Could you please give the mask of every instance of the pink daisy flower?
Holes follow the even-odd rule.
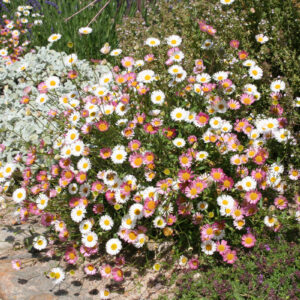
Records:
[[[85,273],[88,275],[94,275],[98,272],[97,271],[96,267],[92,264],[89,264],[85,266],[84,269]]]
[[[223,255],[224,253],[230,249],[229,245],[228,245],[226,240],[220,240],[222,241],[217,241],[216,244],[216,250],[219,254]]]
[[[240,42],[237,40],[231,40],[229,44],[230,44],[230,47],[237,49],[239,46]]]
[[[196,126],[203,127],[207,124],[209,120],[209,116],[206,114],[201,112],[199,113],[198,114],[195,119]]]
[[[214,236],[214,226],[211,224],[208,224],[204,225],[201,229],[201,240],[203,241],[212,239]]]
[[[67,263],[71,264],[75,264],[78,259],[77,250],[76,252],[75,248],[71,247],[67,249],[65,253],[65,257],[64,255],[66,262],[67,260]]]
[[[213,181],[218,182],[222,182],[225,176],[225,175],[222,169],[220,168],[212,168],[210,174],[213,180]]]
[[[21,261],[17,259],[16,260],[12,260],[12,263],[11,261],[13,269],[18,270],[22,269],[21,268]]]
[[[114,280],[118,282],[123,281],[124,277],[123,276],[123,271],[119,268],[113,268],[112,271],[112,275]]]
[[[131,68],[134,64],[134,59],[131,57],[124,57],[121,61],[121,62],[123,66],[123,67],[127,68]]]
[[[288,202],[286,198],[286,197],[280,195],[279,197],[275,198],[274,203],[274,204],[276,207],[277,208],[280,210],[285,210],[283,209],[287,208],[288,204]]]
[[[250,105],[255,102],[255,99],[253,95],[248,94],[244,93],[245,94],[242,94],[240,98],[240,102],[245,105]]]
[[[245,196],[246,201],[249,203],[254,205],[259,202],[262,197],[262,195],[258,190],[254,190],[252,191],[248,191]]]
[[[143,164],[143,155],[138,153],[134,153],[129,156],[129,162],[132,168],[140,168]]]
[[[108,264],[104,264],[106,265],[102,265],[100,268],[100,272],[101,276],[105,278],[109,278],[112,274],[112,267]]]
[[[193,258],[189,260],[188,263],[189,267],[191,270],[195,270],[198,269],[199,265],[199,260],[197,258]]]
[[[254,247],[255,243],[256,243],[256,239],[254,235],[250,233],[249,233],[242,235],[242,245],[247,248],[251,248]]]
[[[227,250],[226,252],[222,254],[223,260],[228,263],[231,264],[232,264],[237,260],[236,251],[234,250]]]

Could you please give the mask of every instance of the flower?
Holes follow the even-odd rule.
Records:
[[[259,34],[255,36],[256,41],[260,43],[261,44],[262,44],[266,43],[269,39],[268,37],[262,34]]]
[[[164,220],[161,216],[157,216],[153,221],[154,226],[155,228],[159,228],[161,229],[165,227],[166,226],[166,222]]]
[[[255,65],[255,66],[250,67],[249,72],[250,77],[254,78],[252,79],[258,80],[262,78],[263,74],[263,70],[259,67]]]
[[[281,80],[276,80],[272,82],[270,86],[271,91],[273,92],[277,92],[285,90],[285,83]]]
[[[58,284],[62,282],[63,281],[65,277],[65,273],[63,272],[62,268],[56,267],[58,268],[52,268],[49,274],[50,278],[54,279],[54,284]]]
[[[18,270],[22,269],[21,268],[21,261],[18,259],[14,260],[12,260],[12,263],[11,261],[13,269]]]
[[[113,56],[117,56],[121,54],[122,52],[122,50],[120,49],[115,49],[111,51],[110,55]]]
[[[277,222],[277,218],[273,216],[265,216],[264,219],[264,224],[268,227],[274,227]]]
[[[123,146],[117,146],[113,148],[113,153],[112,151],[111,157],[110,157],[113,162],[113,163],[117,164],[121,164],[125,161],[127,156],[127,152],[123,149]]]
[[[166,40],[168,45],[172,47],[177,47],[181,44],[182,40],[180,36],[176,35],[172,35],[166,38]]]
[[[184,147],[186,143],[184,139],[180,138],[176,138],[173,140],[173,144],[177,147],[180,148]]]
[[[50,76],[45,82],[46,86],[49,90],[57,88],[60,84],[60,79],[56,76]]]
[[[255,236],[253,234],[249,233],[242,235],[242,245],[247,248],[250,248],[254,246],[256,242]]]
[[[105,289],[100,291],[100,298],[103,299],[109,299],[110,295],[110,291],[106,288]]]
[[[216,243],[210,240],[205,240],[207,241],[202,242],[201,247],[202,251],[207,255],[212,255],[216,250]]]
[[[122,245],[120,240],[116,238],[111,238],[113,239],[108,240],[106,244],[106,252],[111,255],[117,255],[120,251],[122,249]]]
[[[85,247],[92,248],[96,246],[98,239],[98,238],[97,234],[91,231],[82,235],[82,242]]]
[[[84,269],[85,273],[88,275],[95,275],[97,272],[97,270],[93,264],[89,264],[85,266]]]
[[[75,207],[74,207],[71,212],[71,217],[73,221],[78,223],[82,221],[85,216],[86,210],[84,206],[83,205],[79,205]]]
[[[225,5],[229,5],[233,3],[235,1],[233,0],[220,0],[220,3]]]
[[[103,230],[107,231],[111,230],[114,224],[114,223],[111,217],[107,215],[104,215],[103,217],[102,215],[99,221],[100,226]]]
[[[175,121],[184,121],[186,119],[188,112],[185,110],[179,107],[180,108],[176,108],[172,110],[170,116],[171,114],[171,119]]]
[[[160,90],[156,90],[151,93],[151,102],[158,105],[162,105],[164,102],[165,98],[165,94]]]
[[[25,188],[19,188],[14,191],[12,197],[14,202],[15,201],[17,203],[21,203],[24,199],[25,201],[26,196],[26,192]]]
[[[61,34],[55,33],[56,34],[52,34],[48,39],[49,42],[52,43],[59,40],[61,38]]]
[[[236,251],[234,250],[227,250],[226,252],[222,254],[223,260],[228,263],[231,264],[232,264],[237,260]]]
[[[86,35],[91,33],[92,32],[92,28],[88,27],[81,27],[79,30],[79,34],[83,34]]]
[[[150,37],[151,38],[147,38],[147,40],[145,42],[146,45],[151,47],[155,47],[160,45],[160,40],[156,38]]]
[[[118,282],[123,281],[124,277],[123,276],[123,271],[121,269],[116,267],[117,268],[113,268],[112,271],[112,275],[114,280]]]
[[[46,248],[47,244],[47,239],[43,236],[42,235],[35,237],[33,240],[33,247],[38,250],[40,251]]]

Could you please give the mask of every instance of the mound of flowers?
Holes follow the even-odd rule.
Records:
[[[42,24],[41,16],[37,13],[32,13],[33,6],[28,5],[26,6],[18,6],[17,10],[11,18],[7,15],[2,15],[0,26],[0,42],[1,46],[0,51],[0,57],[4,60],[6,65],[9,65],[17,61],[19,57],[23,55],[30,50],[29,44],[30,46],[29,34],[32,27]]]
[[[112,277],[117,281],[123,281],[123,252],[148,251],[145,245],[154,240],[157,244],[169,241],[180,252],[179,266],[198,269],[199,257],[208,258],[212,256],[230,264],[237,260],[239,247],[253,248],[259,238],[259,230],[279,231],[288,222],[293,223],[299,220],[300,197],[295,183],[300,179],[299,166],[293,164],[285,165],[285,155],[293,156],[297,143],[280,103],[284,98],[286,83],[279,79],[263,80],[263,69],[243,51],[238,51],[236,41],[231,43],[238,58],[212,74],[201,57],[197,58],[191,70],[184,68],[185,55],[180,49],[182,38],[172,34],[163,41],[150,36],[144,43],[149,52],[144,60],[122,55],[122,49],[111,49],[106,44],[102,51],[115,59],[115,66],[100,71],[91,69],[85,76],[75,54],[58,58],[38,75],[28,62],[27,75],[23,77],[22,100],[23,110],[34,108],[38,116],[36,127],[40,122],[45,125],[39,133],[40,143],[27,143],[28,149],[17,154],[14,162],[5,163],[0,170],[0,181],[7,192],[12,194],[21,221],[25,222],[31,215],[40,216],[41,222],[48,229],[47,234],[34,237],[32,246],[39,251],[48,250],[48,254],[59,253],[69,265],[77,265],[85,259],[84,271],[92,276],[98,272],[104,277]],[[117,266],[92,264],[92,256],[104,254],[117,258]],[[66,277],[63,269],[58,267],[50,271],[49,276],[58,284]],[[8,183],[15,174],[19,177],[18,186]],[[155,64],[156,57],[164,57],[165,64]],[[156,261],[153,269],[160,270],[160,264]],[[192,248],[192,255],[184,256]]]

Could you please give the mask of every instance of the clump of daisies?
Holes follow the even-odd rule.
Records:
[[[151,239],[159,245],[166,242],[190,245],[199,251],[194,257],[181,256],[178,265],[183,268],[198,269],[200,256],[220,259],[231,265],[238,259],[239,248],[233,246],[232,237],[239,241],[239,247],[254,248],[259,237],[255,230],[256,225],[277,233],[283,226],[282,215],[288,213],[290,207],[299,206],[299,196],[295,195],[294,185],[300,178],[300,170],[296,160],[287,165],[277,155],[295,147],[296,140],[288,124],[288,117],[281,106],[260,110],[262,103],[273,103],[274,98],[283,100],[286,83],[279,79],[272,80],[262,89],[261,81],[265,75],[257,60],[251,58],[247,52],[239,50],[239,41],[231,40],[230,58],[234,63],[234,69],[227,63],[220,69],[208,69],[203,58],[209,46],[205,46],[191,69],[185,66],[185,56],[182,46],[184,39],[175,33],[163,39],[149,37],[144,44],[146,56],[142,58],[123,55],[122,49],[111,49],[107,43],[100,51],[114,57],[118,63],[104,72],[99,72],[97,77],[81,76],[76,66],[81,63],[75,54],[67,56],[60,63],[64,65],[65,72],[45,76],[38,83],[26,82],[29,86],[23,104],[25,110],[34,102],[39,108],[39,119],[51,124],[51,139],[31,145],[11,162],[4,162],[0,169],[1,190],[10,192],[21,221],[25,221],[32,215],[40,216],[42,225],[49,229],[47,234],[33,237],[33,247],[39,251],[48,251],[56,240],[65,262],[74,265],[84,257],[84,272],[91,277],[98,273],[117,282],[124,280],[122,267],[126,264],[122,256],[124,248],[140,252],[147,251]],[[50,271],[49,276],[57,285],[65,278],[65,272],[58,266]],[[91,257],[103,253],[116,265],[93,263]],[[216,30],[201,20],[199,29],[213,39]],[[14,186],[7,185],[17,171],[21,180]],[[159,54],[164,56],[164,68],[154,63]],[[159,272],[164,266],[156,260],[152,268]],[[110,291],[104,290],[101,297],[108,297]],[[295,223],[299,218],[299,213],[292,215]],[[58,39],[60,35],[54,35],[51,42]],[[89,30],[84,28],[81,34],[87,34]],[[43,135],[50,130],[45,125]],[[223,0],[223,5],[234,2]],[[72,88],[66,93],[67,86]]]

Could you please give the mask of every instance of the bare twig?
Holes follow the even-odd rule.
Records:
[[[78,14],[90,6],[96,3],[98,0],[95,0],[93,1],[78,11],[69,17],[64,20],[66,22],[76,15]]]
[[[111,1],[112,0],[108,0],[105,4],[98,12],[88,24],[87,27],[90,27],[88,26],[96,20],[96,19],[101,13],[105,8]]]

